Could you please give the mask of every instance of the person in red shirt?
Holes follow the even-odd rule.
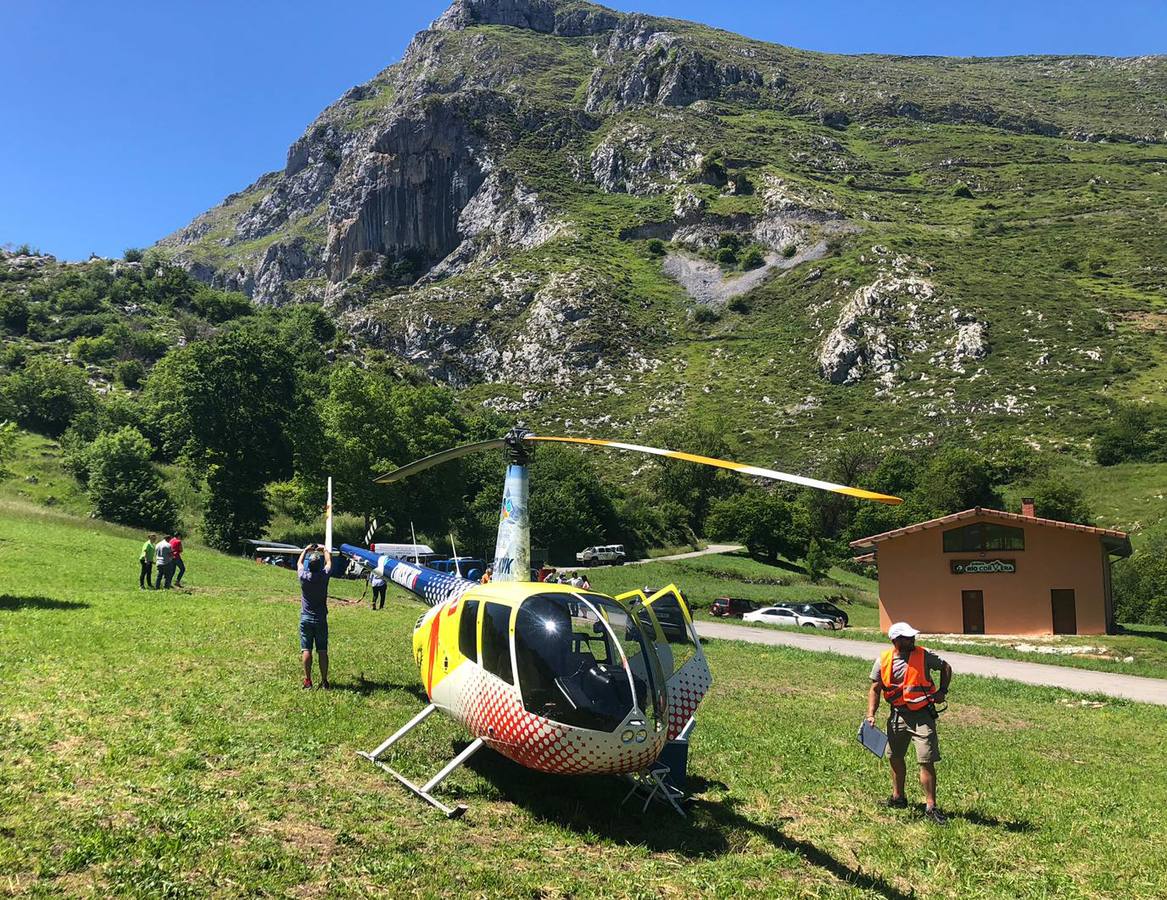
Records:
[[[177,575],[175,582],[176,587],[181,587],[186,568],[182,558],[183,546],[179,533],[176,533],[169,541],[172,550],[173,562],[176,568]]]

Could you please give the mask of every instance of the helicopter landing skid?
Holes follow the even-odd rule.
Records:
[[[468,760],[484,744],[481,738],[476,739],[464,749],[423,785],[419,786],[383,762],[379,759],[390,747],[429,717],[436,709],[435,704],[429,704],[417,715],[374,750],[370,752],[357,751],[358,755],[365,758],[392,776],[413,794],[441,811],[450,819],[460,818],[467,810],[467,806],[460,804],[450,807],[444,804],[432,795],[431,791]]]
[[[658,763],[634,773],[629,773],[624,776],[633,785],[621,803],[621,807],[635,796],[638,800],[644,798],[642,813],[647,812],[649,805],[655,800],[669,804],[678,815],[687,817],[681,804],[686,798],[686,794],[667,781],[670,771],[668,766]]]

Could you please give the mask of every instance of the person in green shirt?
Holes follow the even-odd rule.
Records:
[[[140,576],[139,583],[140,589],[152,589],[151,581],[155,554],[155,545],[158,539],[157,534],[150,533],[142,547],[139,558],[140,566]]]

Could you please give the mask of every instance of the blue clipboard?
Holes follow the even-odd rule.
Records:
[[[858,733],[858,739],[863,747],[879,758],[883,758],[887,748],[889,738],[877,727],[868,725],[865,718],[861,723]]]

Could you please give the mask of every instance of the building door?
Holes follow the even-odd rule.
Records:
[[[1076,634],[1076,604],[1075,591],[1071,589],[1052,589],[1051,593],[1052,615],[1053,630],[1054,634]]]
[[[985,626],[983,591],[966,590],[961,592],[962,596],[963,620],[963,631],[967,634],[985,634]]]

